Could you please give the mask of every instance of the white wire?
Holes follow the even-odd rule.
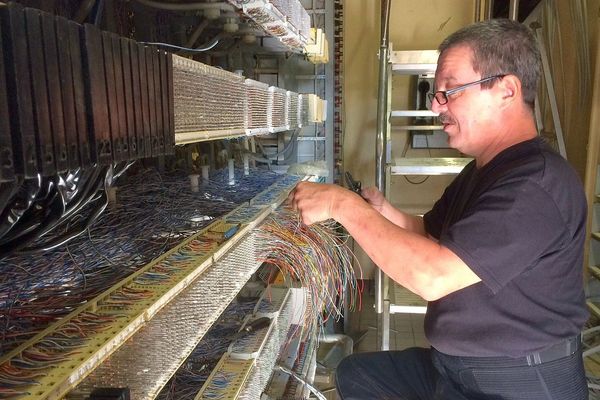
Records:
[[[161,42],[139,42],[146,45],[151,45],[169,48],[180,50],[188,52],[204,52],[210,50],[216,46],[219,42],[219,37],[215,37],[203,47],[192,48],[188,48]]]
[[[327,400],[325,396],[321,392],[308,382],[297,374],[291,370],[283,366],[278,364],[276,367],[285,373],[289,375],[303,384],[308,388],[310,392],[316,396],[319,400]]]

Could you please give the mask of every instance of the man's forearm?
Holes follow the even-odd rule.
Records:
[[[392,206],[387,200],[382,207],[381,214],[387,219],[396,225],[405,229],[423,236],[427,236],[424,225],[423,217],[411,215],[401,211]]]
[[[423,225],[423,218],[414,217],[396,210],[393,215],[399,223],[397,224],[361,200],[350,196],[345,196],[336,201],[332,217],[342,224],[375,264],[395,281],[427,300],[436,300],[450,293],[475,283],[480,280],[461,259],[448,249],[442,246],[419,231]],[[415,231],[403,227],[399,224],[411,226]]]

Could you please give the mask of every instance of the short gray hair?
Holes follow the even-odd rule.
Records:
[[[533,32],[524,25],[516,21],[505,19],[492,19],[468,25],[452,34],[441,43],[438,50],[441,54],[450,48],[461,45],[467,45],[473,52],[472,66],[475,72],[479,72],[483,78],[490,76],[504,74],[511,74],[520,78],[524,102],[533,109],[534,101],[537,91],[537,87],[540,76],[541,62],[540,52]],[[482,83],[482,88],[491,88],[494,81]]]

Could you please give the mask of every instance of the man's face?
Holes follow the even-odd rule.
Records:
[[[448,102],[442,106],[434,99],[432,103],[432,110],[438,114],[443,126],[443,130],[448,134],[450,146],[468,155],[476,157],[492,144],[494,137],[493,130],[496,129],[498,116],[496,100],[498,95],[494,85],[491,89],[482,90],[480,85],[478,84],[448,96]],[[485,78],[472,69],[472,50],[467,46],[456,46],[446,50],[439,58],[435,78],[435,91],[447,91],[462,85]]]

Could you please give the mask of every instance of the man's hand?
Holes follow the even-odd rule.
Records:
[[[335,217],[335,213],[339,204],[350,196],[358,197],[356,194],[339,186],[330,184],[321,184],[306,182],[299,182],[296,186],[290,193],[288,197],[288,203],[294,210],[298,211],[303,222],[308,225]]]
[[[361,196],[376,210],[380,213],[382,213],[384,204],[386,200],[381,192],[375,187],[369,187],[361,191]]]

